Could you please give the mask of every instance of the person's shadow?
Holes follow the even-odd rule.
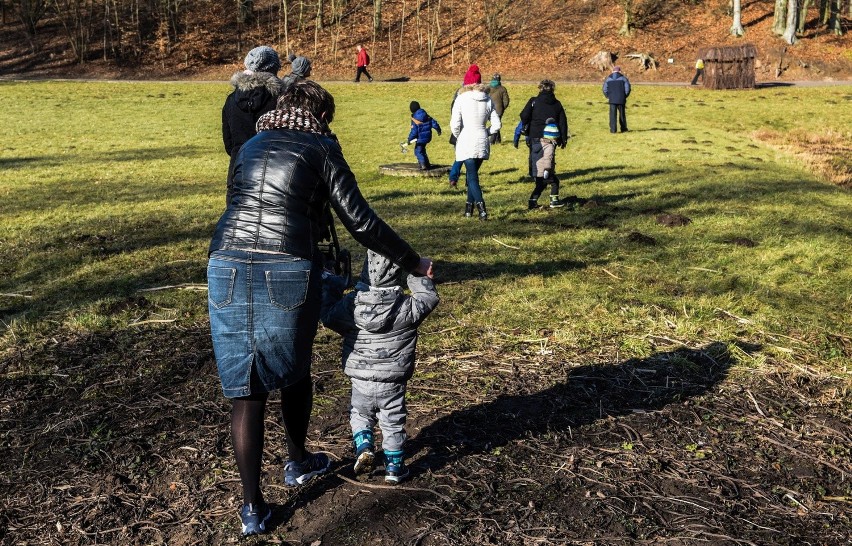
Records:
[[[486,453],[519,439],[551,432],[577,432],[578,428],[599,419],[639,412],[647,412],[703,394],[726,377],[731,361],[726,345],[715,341],[698,350],[685,349],[655,354],[646,358],[629,360],[619,364],[600,364],[580,366],[571,370],[566,380],[542,391],[526,394],[501,395],[494,400],[452,412],[422,429],[409,443],[406,449],[411,464],[412,478],[427,471],[435,471],[471,454]],[[425,450],[425,455],[415,457]]]

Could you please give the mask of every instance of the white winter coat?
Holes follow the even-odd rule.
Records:
[[[501,127],[501,121],[488,94],[482,90],[484,86],[478,85],[471,85],[463,88],[453,104],[451,118],[451,130],[457,139],[455,154],[456,161],[462,161],[475,158],[488,159],[490,154],[489,133],[493,134],[499,131]],[[490,119],[490,131],[485,125]]]

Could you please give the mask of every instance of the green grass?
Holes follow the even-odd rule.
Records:
[[[428,148],[433,163],[449,164],[449,103],[454,87],[448,84],[328,84],[337,101],[336,134],[365,194],[379,213],[420,251],[434,259],[443,304],[422,328],[421,352],[439,354],[484,351],[498,359],[546,347],[572,359],[594,354],[613,359],[647,356],[663,345],[712,341],[757,343],[761,350],[736,353],[744,365],[758,368],[768,360],[804,364],[828,371],[848,373],[852,324],[852,195],[821,179],[795,155],[764,144],[754,136],[759,131],[810,133],[850,140],[852,87],[786,88],[717,93],[678,87],[636,86],[628,107],[629,134],[608,133],[606,105],[597,86],[559,84],[557,94],[567,109],[573,139],[557,156],[563,194],[593,199],[600,206],[527,213],[526,153],[507,144],[496,146],[480,173],[492,221],[463,219],[464,194],[449,190],[444,180],[387,177],[378,173],[378,164],[415,160],[398,149],[408,130],[408,102],[418,100],[446,129]],[[223,205],[226,162],[220,135],[220,107],[229,89],[226,84],[80,83],[0,83],[0,120],[6,136],[0,150],[0,313],[3,349],[47,340],[58,328],[77,332],[172,327],[204,322],[207,298],[203,291],[166,290],[142,293],[137,290],[186,283],[204,284],[207,245]],[[508,85],[513,100],[505,117],[504,140],[510,140],[519,111],[534,87]],[[691,224],[672,228],[655,223],[655,215],[664,212],[688,216]],[[654,246],[634,241],[633,231],[655,239]],[[364,254],[346,237],[357,258]]]

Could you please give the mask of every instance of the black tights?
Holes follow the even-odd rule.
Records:
[[[235,456],[243,488],[243,503],[257,504],[263,501],[260,485],[261,466],[264,443],[264,427],[265,409],[268,393],[262,393],[233,399],[231,422],[232,439]],[[281,389],[281,406],[282,418],[287,435],[288,459],[300,462],[306,457],[305,442],[312,406],[312,381],[309,373],[305,378],[290,386]]]
[[[535,178],[536,185],[530,197],[530,201],[536,201],[540,197],[549,182],[551,185],[551,196],[558,196],[560,184],[558,179],[554,173],[551,173],[548,179],[540,177]]]

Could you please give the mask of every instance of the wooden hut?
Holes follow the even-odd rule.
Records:
[[[703,59],[705,66],[703,84],[705,88],[714,89],[728,89],[751,88],[755,87],[755,60],[757,53],[755,46],[751,44],[745,44],[740,46],[724,46],[701,48],[698,52],[698,58]]]

